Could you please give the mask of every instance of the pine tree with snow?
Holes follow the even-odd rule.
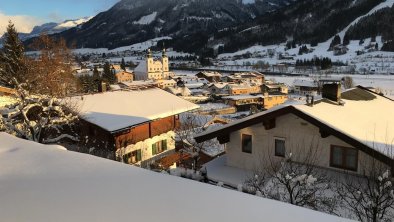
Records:
[[[24,47],[18,36],[18,33],[13,23],[10,20],[5,34],[5,41],[3,47],[0,51],[0,85],[2,85],[13,88],[16,88],[26,80],[24,74],[26,70],[25,66]]]
[[[122,70],[123,69],[125,72],[126,70],[126,66],[124,58],[122,58],[120,66]]]

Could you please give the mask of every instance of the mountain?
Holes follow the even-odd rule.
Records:
[[[158,42],[157,46],[171,47],[178,51],[201,54],[205,56],[212,56],[215,50],[222,52],[233,52],[256,45],[268,45],[288,42],[289,47],[308,43],[314,46],[319,43],[325,42],[347,27],[359,18],[365,16],[361,21],[368,25],[368,29],[358,23],[353,24],[349,29],[347,37],[353,39],[371,37],[382,34],[388,45],[382,49],[393,49],[394,42],[391,38],[394,32],[393,11],[386,8],[378,8],[379,13],[369,14],[376,7],[383,5],[392,6],[393,0],[122,0],[107,11],[100,13],[86,23],[53,35],[64,38],[70,43],[74,43],[79,48],[107,48],[112,49],[146,41],[154,38],[168,36],[171,40],[166,39]],[[384,16],[384,22],[380,19]],[[378,24],[377,29],[374,24]]]
[[[23,41],[39,36],[42,33],[46,33],[50,35],[62,32],[71,28],[73,28],[83,24],[84,23],[90,20],[93,17],[84,17],[84,18],[72,20],[67,20],[61,23],[57,23],[53,22],[47,23],[37,26],[36,25],[30,33],[19,33],[19,38]],[[3,35],[0,39],[0,45],[4,37]]]
[[[162,36],[170,36],[176,41],[177,45],[182,45],[184,51],[193,51],[204,46],[210,37],[219,30],[245,23],[251,22],[257,17],[291,4],[297,0],[187,0],[122,0],[107,11],[99,14],[89,21],[81,26],[73,28],[55,36],[63,37],[69,42],[75,42],[78,47],[84,47],[99,48],[97,47],[114,48],[140,42]]]
[[[366,14],[378,5],[385,2],[385,0],[299,0],[298,2],[271,13],[256,17],[253,22],[240,25],[216,34],[216,40],[224,44],[223,52],[232,52],[258,44],[263,45],[277,44],[289,41],[291,45],[310,44],[314,45],[326,41],[343,29],[359,17]],[[366,31],[365,36],[371,37],[374,33]],[[393,22],[390,26],[385,26],[390,29],[394,30]]]

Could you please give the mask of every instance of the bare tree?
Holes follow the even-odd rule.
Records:
[[[65,68],[71,64],[64,66],[66,60],[59,59],[58,66],[53,58],[57,58],[57,53],[46,48],[42,52],[41,59],[36,61],[28,59],[24,56],[24,49],[17,35],[15,35],[16,31],[11,22],[8,28],[6,51],[1,54],[2,67],[0,75],[0,82],[15,89],[15,98],[16,102],[0,109],[0,129],[22,138],[42,143],[55,143],[67,138],[73,140],[77,140],[76,134],[72,127],[74,122],[78,119],[76,114],[72,107],[63,100],[59,100],[53,97],[55,95],[60,95],[60,90],[54,90],[64,86],[68,79],[63,77],[62,73],[69,71]],[[48,73],[47,70],[53,70]],[[49,73],[53,73],[50,75],[45,75]]]
[[[208,116],[200,115],[191,113],[187,113],[180,116],[180,126],[175,130],[176,136],[175,140],[178,145],[179,143],[181,147],[180,151],[187,154],[191,156],[193,160],[192,166],[191,166],[193,170],[197,170],[198,166],[198,161],[200,157],[201,152],[209,148],[213,148],[221,146],[216,139],[206,141],[201,143],[197,143],[194,139],[193,136],[204,131],[208,122]]]
[[[387,166],[374,160],[368,161],[370,164],[364,166],[365,176],[347,175],[338,182],[337,189],[340,199],[345,207],[352,212],[355,218],[363,222],[376,222],[391,221],[394,217],[394,188],[392,178]]]
[[[349,76],[345,76],[342,81],[344,88],[347,89],[353,88],[354,86],[353,78]]]
[[[266,156],[259,159],[262,161],[255,171],[254,175],[244,182],[247,189],[265,197],[275,199],[295,205],[306,207],[317,210],[330,213],[335,213],[335,199],[330,191],[330,183],[324,170],[316,167],[319,155],[317,149],[318,144],[312,143],[309,145],[303,145],[296,148],[297,152],[292,153],[290,148],[283,158],[279,159],[272,156],[273,151],[269,148]]]
[[[43,33],[40,37],[33,42],[32,47],[40,52],[39,58],[34,60],[33,59],[29,61],[29,74],[28,78],[30,83],[30,91],[37,94],[44,94],[59,97],[65,96],[71,92],[76,91],[77,85],[77,78],[72,75],[72,63],[74,62],[74,58],[64,39],[56,40]]]
[[[18,102],[0,109],[0,113],[2,114],[0,124],[5,131],[16,136],[41,143],[55,143],[67,138],[76,141],[78,138],[73,130],[72,126],[78,119],[77,115],[70,110],[69,105],[68,107],[61,101],[48,96],[34,95],[32,96],[25,93],[24,97],[19,99]]]

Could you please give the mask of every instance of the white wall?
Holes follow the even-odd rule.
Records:
[[[167,140],[167,151],[176,149],[175,148],[175,142],[173,138],[175,138],[175,132],[173,131],[169,131],[169,132],[156,136],[134,144],[128,146],[121,151],[124,155],[139,149],[141,149],[141,155],[142,161],[145,161],[155,156],[153,155],[152,154],[152,144],[163,140]]]
[[[332,135],[326,138],[321,138],[318,128],[298,117],[292,114],[287,114],[276,119],[276,128],[266,131],[262,123],[231,133],[230,137],[230,141],[227,145],[227,165],[249,170],[256,170],[261,168],[264,164],[268,164],[272,161],[277,161],[282,159],[282,157],[275,157],[274,142],[275,137],[285,138],[286,154],[292,153],[292,160],[300,162],[305,158],[305,150],[310,150],[311,145],[316,152],[316,165],[323,167],[342,171],[342,169],[334,168],[330,167],[330,153],[331,145],[335,145],[347,147],[353,147]],[[359,150],[358,153],[358,173],[363,174],[364,170],[370,163],[371,157]],[[252,135],[252,154],[242,152],[241,135],[246,134]]]

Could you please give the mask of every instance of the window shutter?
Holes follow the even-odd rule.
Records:
[[[156,143],[155,143],[153,144],[152,145],[152,155],[156,155],[157,154],[157,150]]]
[[[162,140],[162,147],[163,151],[167,150],[167,140]]]
[[[142,157],[141,159],[141,150],[139,150],[141,149],[137,150],[137,161],[141,161]]]

